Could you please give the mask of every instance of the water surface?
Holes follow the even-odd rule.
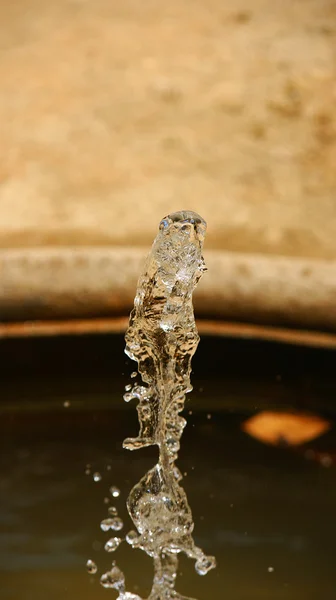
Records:
[[[334,420],[335,381],[333,371],[335,353],[267,344],[204,338],[194,359],[193,392],[186,405],[188,424],[185,430],[178,465],[187,474],[183,483],[193,510],[196,543],[216,555],[219,567],[204,578],[197,576],[187,559],[182,559],[177,588],[180,592],[202,600],[213,598],[235,600],[317,600],[333,598],[336,582],[334,571],[335,542],[336,470],[305,459],[302,452],[265,446],[242,432],[240,426],[247,417],[263,409],[308,409]],[[110,502],[118,506],[127,528],[131,528],[124,505],[130,489],[158,456],[155,448],[144,449],[131,455],[121,448],[123,439],[138,430],[136,413],[122,402],[123,388],[134,366],[123,358],[123,339],[117,336],[92,337],[78,339],[9,341],[0,343],[1,374],[0,587],[2,600],[42,600],[115,598],[115,592],[102,589],[98,577],[86,574],[85,564],[88,558],[96,560],[101,574],[110,565],[111,557],[102,548],[110,535],[99,530],[99,522],[107,515],[104,500],[111,485],[119,485],[121,497]],[[118,551],[118,564],[127,571],[129,589],[142,595],[148,594],[152,580],[151,560],[141,552],[124,547]],[[312,444],[315,449],[336,453],[336,435],[334,429]],[[87,463],[103,477],[98,483],[85,473]]]

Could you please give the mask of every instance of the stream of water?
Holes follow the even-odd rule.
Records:
[[[192,293],[205,269],[202,250],[206,227],[205,221],[196,213],[189,211],[182,211],[167,216],[161,221],[158,233],[139,279],[134,304],[126,337],[126,354],[137,363],[142,381],[127,385],[124,397],[125,402],[136,400],[140,429],[138,437],[125,439],[123,446],[129,450],[137,450],[147,446],[157,445],[159,449],[159,460],[132,489],[127,500],[127,508],[135,528],[126,535],[126,541],[134,548],[140,548],[153,558],[154,566],[153,586],[148,600],[189,600],[175,590],[179,554],[184,553],[195,561],[195,568],[198,574],[204,575],[216,565],[215,558],[207,555],[195,544],[192,535],[194,524],[191,510],[184,490],[181,485],[182,475],[175,463],[180,446],[180,440],[186,421],[180,414],[184,407],[186,394],[193,389],[190,382],[191,362],[199,341],[192,304]],[[119,600],[142,600],[139,596],[126,591],[125,576],[114,560],[111,569],[102,575],[100,581],[104,587],[117,589]],[[110,516],[101,523],[102,530],[122,530],[123,524],[114,507],[110,507]],[[124,540],[118,536],[109,539],[104,547],[107,552],[114,552]],[[87,564],[89,573],[96,573],[97,567],[90,559]]]

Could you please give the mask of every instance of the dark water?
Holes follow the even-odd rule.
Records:
[[[182,558],[177,590],[199,600],[324,600],[336,598],[336,467],[324,468],[317,462],[305,460],[303,452],[265,446],[242,432],[239,426],[248,416],[266,408],[272,410],[311,410],[334,421],[336,396],[335,354],[330,352],[230,340],[204,339],[195,358],[193,381],[195,389],[186,408],[188,425],[183,436],[179,462],[180,470],[188,474],[183,481],[195,519],[195,540],[207,553],[216,555],[219,567],[203,578],[196,574],[191,561]],[[128,528],[130,524],[123,506],[130,488],[158,459],[153,447],[134,454],[121,449],[124,437],[136,434],[138,426],[135,408],[122,402],[123,388],[134,365],[123,356],[123,343],[120,337],[98,337],[56,340],[4,341],[0,343],[1,379],[0,426],[1,443],[0,470],[0,596],[2,600],[96,600],[115,597],[115,593],[101,588],[98,577],[89,576],[84,568],[87,558],[96,560],[101,574],[115,557],[126,574],[129,589],[144,595],[149,592],[152,574],[151,560],[142,553],[124,546],[113,555],[104,553],[103,546],[109,535],[99,530],[100,521],[108,514],[104,498],[109,496],[109,487],[116,484],[121,490],[121,497],[110,502],[119,508]],[[336,455],[335,428],[308,446]],[[99,483],[85,473],[86,463],[103,476]]]

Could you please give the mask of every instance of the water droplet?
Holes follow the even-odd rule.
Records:
[[[118,514],[117,508],[114,506],[110,506],[108,509],[108,514],[111,516],[117,516]]]
[[[207,415],[207,419],[209,420],[213,417],[212,416],[209,412]]]
[[[112,588],[116,589],[121,592],[124,592],[125,583],[125,579],[123,574],[118,567],[114,566],[111,570],[102,575],[100,582],[103,587],[108,588]]]
[[[110,489],[110,492],[113,497],[115,497],[115,498],[120,496],[120,491],[116,486],[112,486]]]
[[[110,502],[110,499],[107,497],[104,498],[104,503],[107,504]]]
[[[126,542],[132,546],[135,546],[139,538],[139,537],[136,531],[132,530],[128,532],[126,536]]]
[[[89,574],[93,574],[97,573],[98,568],[94,561],[93,561],[90,559],[89,559],[86,564],[86,567]]]
[[[268,571],[269,573],[273,573],[274,571],[274,567],[270,567],[272,566],[268,567]]]
[[[106,532],[107,531],[111,529],[117,531],[121,530],[123,527],[123,521],[119,517],[115,517],[113,518],[108,518],[103,520],[100,525],[101,529]]]
[[[69,401],[65,401],[63,404],[64,407],[67,408],[70,406],[70,402]]]
[[[199,575],[203,575],[207,574],[209,570],[210,570],[216,566],[216,561],[214,557],[208,556],[203,556],[202,558],[198,559],[195,565],[195,569],[196,571]]]
[[[125,391],[127,392],[131,391],[132,387],[132,386],[131,384],[127,384],[125,387]]]
[[[92,474],[91,473],[91,469],[90,468],[86,468],[85,470],[85,474],[88,475]]]
[[[121,538],[115,537],[111,538],[106,542],[106,543],[104,547],[106,552],[113,552],[117,549],[121,542],[122,541]]]
[[[135,371],[134,370],[131,374],[131,378],[133,378],[137,377],[137,372]]]
[[[111,528],[111,524],[112,520],[111,518],[107,518],[102,521],[101,522],[100,526],[103,531],[107,531]]]
[[[122,529],[124,524],[123,523],[122,519],[119,517],[114,517],[112,520],[111,529],[118,531]]]
[[[144,386],[135,385],[132,391],[133,398],[134,397],[140,400],[148,398],[149,394],[149,389]]]
[[[169,226],[169,222],[168,218],[164,218],[166,219],[162,219],[159,225],[159,229],[161,230],[163,229],[167,229]]]
[[[106,470],[110,471],[111,469],[111,465],[107,465],[106,468]]]
[[[128,403],[129,402],[134,398],[133,394],[129,392],[128,392],[123,395],[123,397],[124,401]]]
[[[174,465],[173,471],[174,479],[175,477],[176,481],[180,481],[182,479],[182,475],[179,469],[175,466]]]
[[[93,478],[95,482],[97,482],[101,481],[102,477],[100,473],[99,472],[96,472],[93,474]]]
[[[190,409],[188,412],[189,415],[192,415],[193,413],[192,409],[191,411]]]

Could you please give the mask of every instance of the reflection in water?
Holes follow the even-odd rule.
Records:
[[[184,491],[180,484],[182,476],[175,464],[180,446],[180,440],[186,421],[180,414],[184,407],[185,394],[191,391],[190,379],[191,361],[199,340],[194,318],[192,302],[192,293],[205,268],[201,252],[207,224],[196,213],[183,211],[168,216],[161,221],[159,231],[139,281],[133,309],[126,337],[126,354],[137,362],[143,385],[126,386],[125,402],[136,399],[140,428],[138,437],[125,439],[124,447],[132,451],[151,445],[159,446],[159,461],[133,488],[127,500],[127,508],[136,529],[127,534],[126,540],[132,547],[144,550],[154,560],[154,580],[149,600],[188,600],[174,590],[178,564],[178,554],[182,552],[196,561],[195,568],[200,575],[204,575],[216,565],[214,557],[207,556],[195,545],[192,535],[194,525],[191,511]],[[111,570],[101,576],[101,584],[105,587],[117,589],[120,600],[140,600],[139,596],[126,591],[124,574],[114,562]],[[114,551],[120,544],[120,538],[111,538],[107,544],[107,551]],[[109,522],[119,518],[116,516],[101,523],[112,529],[118,529]]]
[[[274,445],[296,446],[311,441],[324,433],[330,429],[331,423],[318,415],[299,413],[264,411],[251,417],[243,424],[242,429],[250,435],[263,442]]]
[[[311,447],[304,446],[307,442],[311,442],[331,429],[332,423],[326,419],[314,414],[273,412],[274,411],[264,411],[251,417],[242,424],[242,430],[263,443],[284,448],[289,448],[294,447],[298,453],[303,455],[305,459],[316,462],[324,467],[332,467],[336,462],[336,453],[320,452]]]

